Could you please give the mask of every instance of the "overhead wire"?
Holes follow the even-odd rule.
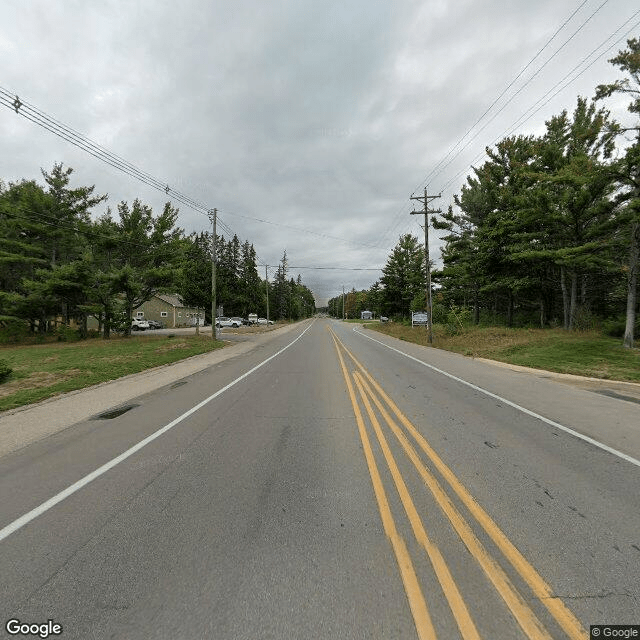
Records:
[[[474,133],[474,134],[456,154],[446,163],[432,175],[433,179],[454,162],[457,157],[501,114],[504,110],[532,81],[564,48],[588,23],[602,8],[610,0],[604,0],[592,14],[585,20],[539,68],[515,91],[481,128]]]
[[[640,9],[628,18],[612,33],[579,62],[576,66],[531,106],[511,125],[501,134],[495,138],[489,146],[494,144],[505,136],[513,133],[516,129],[524,124],[563,90],[588,70],[599,59],[605,55],[623,40],[640,25],[640,22],[634,24],[619,38],[606,49],[599,54],[571,79],[566,81],[599,50],[603,47],[633,20],[640,14]],[[446,191],[455,181],[461,177],[478,161],[487,155],[484,148],[472,161],[469,165],[457,173],[439,188],[438,192]],[[467,143],[453,159],[442,168],[443,170],[453,162],[460,154],[504,108],[505,104]],[[606,3],[602,3],[589,17],[587,21],[591,19],[602,7]],[[574,31],[571,37],[575,37],[576,33],[586,24],[586,20],[578,30]],[[393,228],[395,229],[402,220],[401,217]],[[564,42],[561,48],[568,42]],[[525,87],[526,83],[519,90]],[[558,53],[560,48],[554,54]],[[580,5],[579,9],[584,5]],[[536,73],[540,71],[542,67]]]
[[[505,88],[493,101],[489,106],[476,121],[436,165],[421,183],[416,188],[413,193],[423,187],[436,171],[465,139],[471,132],[485,117],[491,110],[533,63],[547,48],[556,37],[589,0],[584,0],[562,24],[547,41],[508,84]]]
[[[483,119],[523,74],[581,9],[589,0],[584,0],[571,14],[554,33],[543,46],[530,60],[474,124],[436,165],[427,176],[413,191],[412,196],[433,177],[438,175],[451,164],[488,125],[542,70],[586,25],[602,8],[610,0],[604,0],[561,45],[518,90],[488,122],[447,162],[443,164],[451,154]],[[395,231],[402,220],[407,204],[412,204],[409,197],[395,216],[395,219],[390,229],[382,236],[381,244],[387,244],[387,237]]]
[[[600,59],[615,47],[640,25],[640,20],[632,25],[624,34],[598,55],[578,73],[571,79],[567,80],[599,50],[604,46],[632,20],[640,14],[640,10],[638,10],[610,35],[596,47],[575,66],[559,81],[530,107],[513,123],[500,134],[487,146],[491,146],[503,138],[512,134],[529,120],[562,91],[576,80]],[[477,162],[487,155],[484,149],[474,158],[470,164],[460,171],[441,187],[440,191],[445,191],[459,178],[464,174]]]
[[[155,189],[164,193],[171,198],[201,214],[210,215],[211,207],[169,186],[168,182],[158,179],[76,131],[26,101],[19,99],[17,95],[0,86],[0,103],[13,110],[26,119],[79,148],[97,159]],[[295,231],[346,243],[369,247],[373,246],[309,229],[290,225],[235,212],[226,211],[227,214],[257,222],[291,229]],[[230,233],[235,233],[229,228]]]
[[[582,8],[590,0],[583,0],[583,2],[579,5],[546,42],[543,46],[529,61],[495,100],[491,104],[474,124],[436,165],[427,176],[413,191],[411,195],[414,195],[433,176],[435,171],[442,165],[451,154],[480,122],[531,65],[551,43],[555,38]],[[394,216],[394,220],[390,228],[382,236],[379,244],[379,248],[387,245],[389,237],[395,232],[402,220],[402,216],[406,213],[407,205],[411,205],[411,198],[407,198],[406,202],[402,205],[400,209]],[[609,0],[605,0],[591,15],[570,38],[563,43],[562,48],[566,45],[568,41],[574,37],[577,33]],[[451,159],[453,160],[469,145],[466,145]],[[449,166],[450,162],[445,165]]]

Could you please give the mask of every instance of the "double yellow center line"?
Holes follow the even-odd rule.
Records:
[[[551,615],[569,638],[577,640],[589,636],[578,620],[482,508],[388,395],[334,333],[330,330],[351,401],[385,532],[392,544],[419,639],[436,639],[435,628],[409,552],[397,529],[373,451],[360,403],[364,408],[417,541],[425,551],[448,603],[462,638],[466,640],[479,640],[480,635],[445,561],[437,546],[430,539],[392,453],[378,417],[382,418],[397,440],[462,542],[479,565],[526,636],[531,639],[551,640],[551,636],[509,578],[502,567],[490,554],[474,533],[472,527],[452,501],[440,482],[427,466],[407,435],[411,436],[422,452],[473,517],[532,591],[534,596],[542,601]],[[347,366],[346,357],[350,363],[351,373]]]

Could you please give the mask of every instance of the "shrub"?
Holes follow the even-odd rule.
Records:
[[[58,341],[71,342],[76,342],[80,340],[80,336],[78,330],[72,329],[68,326],[64,324],[57,326],[56,333]]]
[[[602,330],[604,334],[613,337],[620,338],[624,336],[625,329],[626,325],[626,321],[624,317],[620,317],[616,318],[610,318],[602,322]]]
[[[29,327],[27,323],[23,321],[9,320],[3,323],[3,325],[0,329],[0,343],[4,344],[11,343],[17,343],[24,342],[30,335]]]
[[[13,370],[6,361],[0,359],[0,383],[4,382],[8,379],[11,374]]]
[[[574,322],[574,329],[580,331],[588,331],[593,330],[595,323],[595,319],[588,306],[589,305],[578,305],[575,311]]]

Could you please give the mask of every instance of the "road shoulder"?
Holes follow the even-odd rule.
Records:
[[[128,402],[132,399],[148,393],[231,358],[247,353],[268,341],[295,329],[299,324],[289,324],[266,333],[252,334],[249,340],[238,342],[227,342],[224,348],[165,365],[82,389],[66,393],[29,405],[10,410],[0,414],[0,457],[61,431],[76,423]]]

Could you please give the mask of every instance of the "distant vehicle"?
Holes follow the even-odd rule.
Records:
[[[231,317],[230,319],[232,327],[237,328],[243,325],[244,322],[242,317]]]
[[[274,323],[274,321],[265,319],[266,318],[258,318],[257,320],[257,324],[261,325],[266,324],[273,325]]]
[[[248,323],[253,325],[258,323],[258,318],[257,314],[253,313],[250,313],[248,316]]]
[[[424,326],[428,325],[428,313],[422,311],[418,312],[412,312],[412,326]]]
[[[230,327],[232,326],[232,322],[230,318],[221,316],[221,317],[216,318],[216,327]]]
[[[389,322],[389,318],[385,316],[381,316],[380,318],[380,322],[383,323]]]
[[[163,329],[164,327],[165,326],[161,323],[153,320],[147,320],[150,329]]]
[[[144,319],[132,319],[131,326],[131,331],[143,331],[150,328],[149,322]]]

